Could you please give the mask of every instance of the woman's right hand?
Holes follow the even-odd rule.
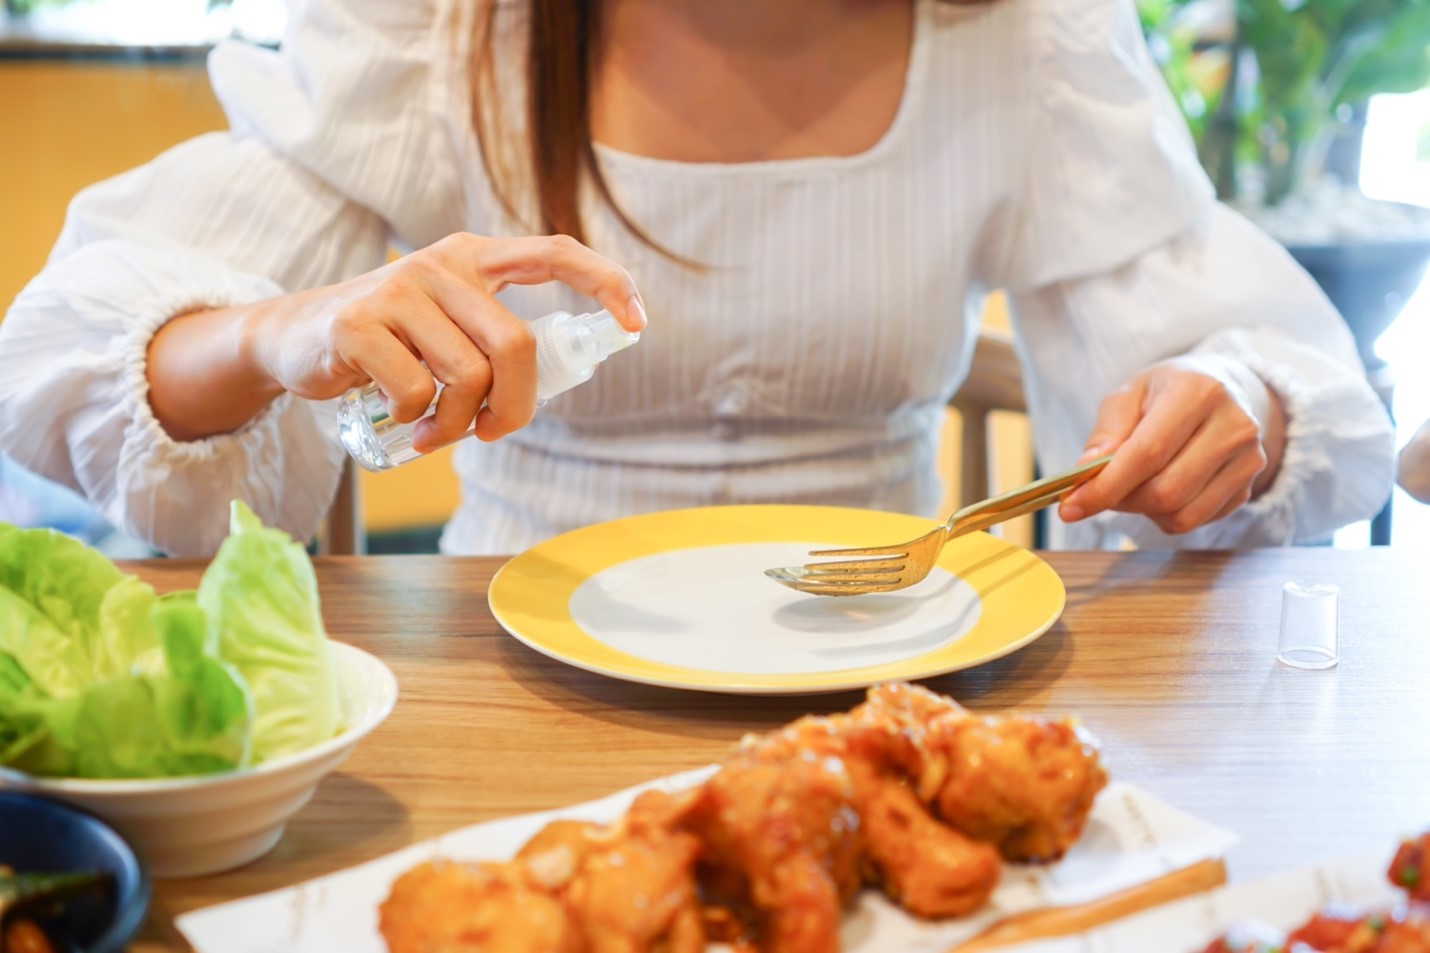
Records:
[[[535,410],[536,369],[534,339],[526,323],[506,309],[493,295],[509,284],[533,285],[557,280],[598,301],[629,331],[643,329],[646,320],[637,288],[624,268],[566,236],[497,239],[457,233],[373,271],[337,284],[300,292],[250,306],[187,315],[170,322],[154,337],[149,356],[151,403],[160,422],[178,439],[192,439],[237,428],[283,390],[311,400],[335,398],[352,388],[375,381],[386,395],[393,418],[403,423],[419,419],[436,396],[436,381],[444,384],[434,420],[418,425],[413,447],[423,453],[463,437],[475,418],[477,437],[493,441],[529,423]],[[239,347],[223,349],[231,366],[203,371],[205,345],[232,341],[236,331]],[[207,410],[199,381],[224,401]]]
[[[493,297],[506,285],[559,281],[597,300],[629,331],[643,329],[645,318],[636,287],[625,269],[567,236],[497,239],[458,233],[350,281],[302,294],[295,314],[256,322],[255,353],[262,369],[287,391],[308,399],[334,398],[355,386],[375,381],[387,398],[393,418],[404,423],[420,418],[436,395],[436,380],[444,385],[434,420],[421,425],[414,435],[414,448],[424,452],[460,438],[475,420],[477,437],[493,441],[531,422],[535,407],[536,382],[535,343],[527,324]]]

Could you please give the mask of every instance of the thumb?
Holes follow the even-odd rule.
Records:
[[[1140,378],[1109,394],[1101,403],[1095,423],[1077,463],[1082,464],[1113,452],[1127,440],[1143,416],[1145,387]],[[1087,487],[1097,482],[1100,475],[1069,493],[1059,505],[1059,517],[1068,523],[1077,522],[1089,515],[1085,501]]]
[[[1105,398],[1099,408],[1098,415],[1078,462],[1082,463],[1112,452],[1122,445],[1131,434],[1142,417],[1145,389],[1139,381],[1124,386],[1114,391]]]

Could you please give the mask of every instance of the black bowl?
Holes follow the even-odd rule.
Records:
[[[45,873],[103,871],[113,879],[107,890],[90,892],[66,902],[57,918],[42,920],[45,930],[55,939],[77,953],[121,953],[143,921],[150,898],[149,878],[125,841],[101,820],[69,805],[31,795],[0,791],[0,864],[21,873]]]

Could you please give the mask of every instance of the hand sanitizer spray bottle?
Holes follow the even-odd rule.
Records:
[[[613,354],[639,341],[639,334],[623,330],[608,311],[602,310],[594,313],[573,315],[567,312],[556,312],[529,323],[536,340],[537,400],[539,407],[551,398],[591,378],[597,365]],[[410,446],[416,422],[401,424],[391,418],[385,400],[376,384],[350,390],[339,403],[338,424],[341,443],[358,464],[371,472],[390,469],[421,456]],[[424,418],[436,411],[436,398]]]

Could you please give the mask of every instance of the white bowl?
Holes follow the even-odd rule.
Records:
[[[248,769],[203,776],[147,780],[99,780],[38,777],[0,768],[0,788],[37,792],[79,805],[106,820],[127,839],[154,878],[191,877],[231,869],[261,857],[277,843],[288,820],[310,800],[320,780],[344,761],[358,741],[386,718],[397,700],[397,683],[390,669],[371,654],[343,643],[331,642],[331,648],[338,679],[343,733],[314,747]]]

